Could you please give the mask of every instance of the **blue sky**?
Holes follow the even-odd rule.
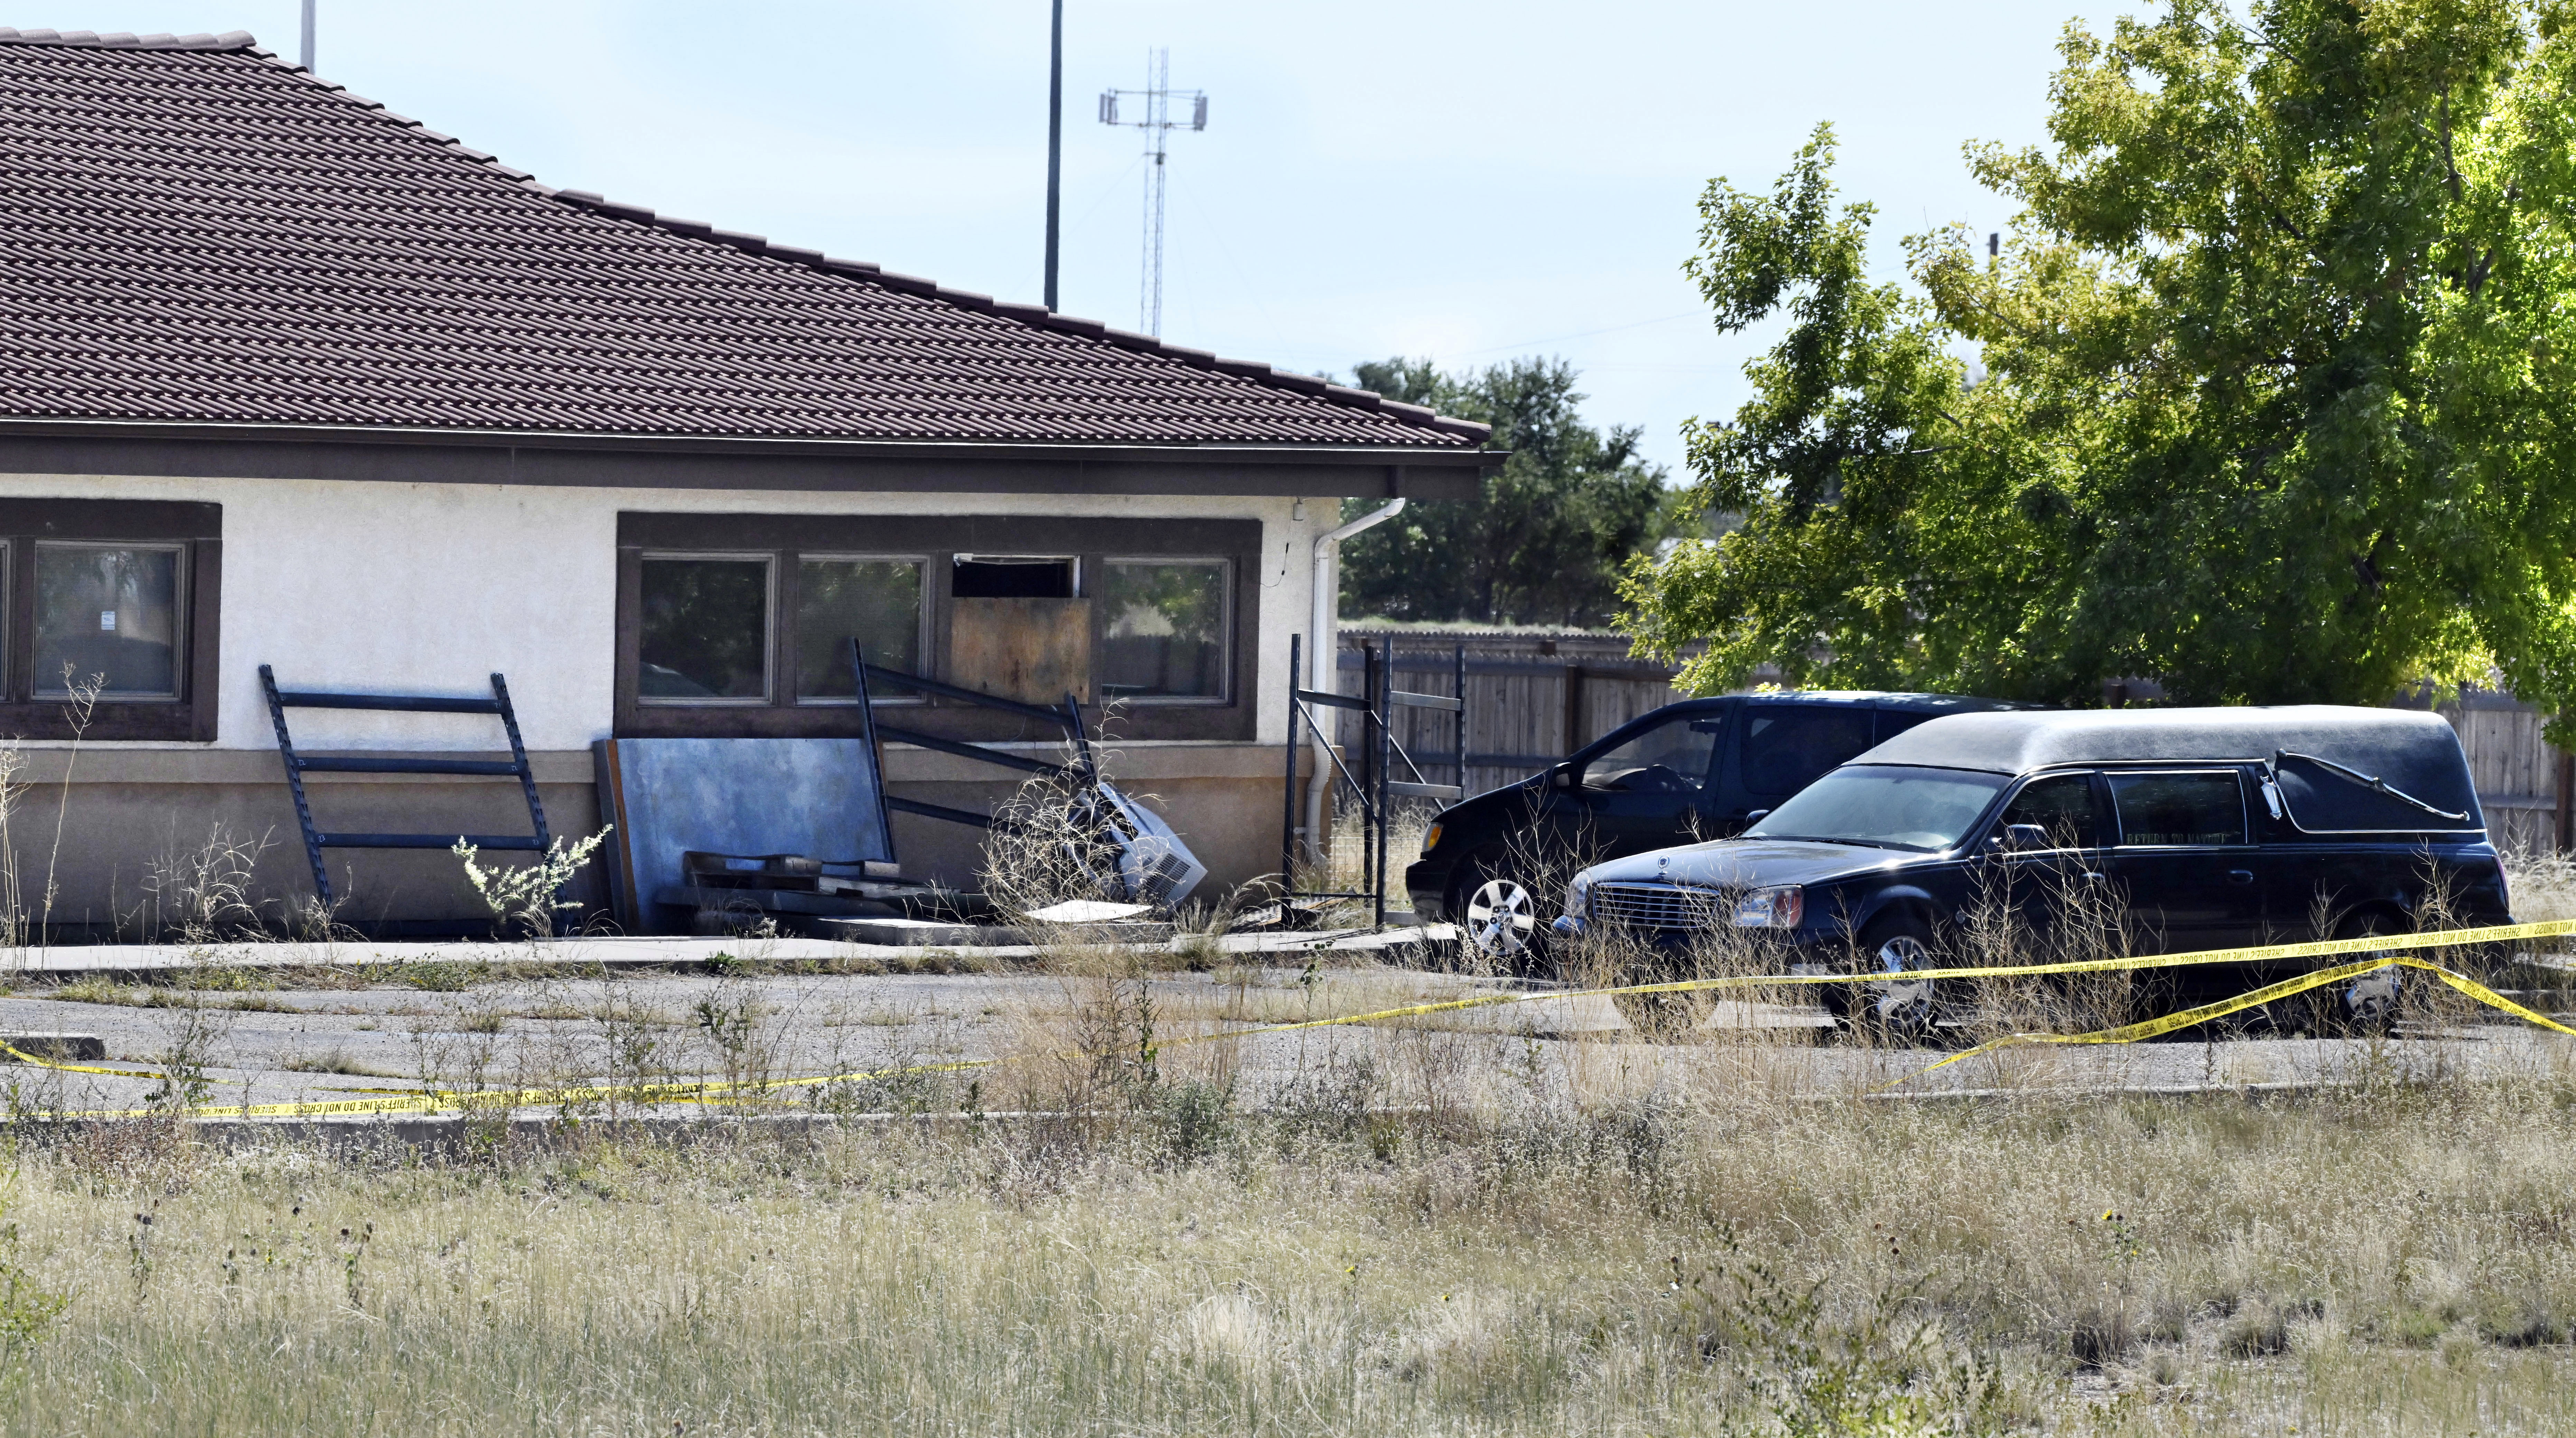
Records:
[[[1169,47],[1173,84],[1211,92],[1210,129],[1172,140],[1164,334],[1176,342],[1321,373],[1397,353],[1459,366],[1556,353],[1581,367],[1595,420],[1643,426],[1648,455],[1680,470],[1682,421],[1732,411],[1751,342],[1715,335],[1680,268],[1696,240],[1695,200],[1711,175],[1765,187],[1818,119],[1837,123],[1845,194],[1878,203],[1881,264],[1894,273],[1898,235],[1950,219],[1997,230],[2009,212],[1967,177],[1959,146],[1969,139],[2039,142],[2060,27],[2079,15],[2098,29],[2141,5],[1999,0],[1972,7],[1865,0],[1818,4],[1311,0],[1291,7],[1188,0],[1067,0],[1064,309],[1131,328],[1137,324],[1141,182],[1138,135],[1096,123],[1098,91],[1141,84],[1148,47]],[[1047,0],[691,5],[632,0],[321,0],[318,68],[325,76],[562,185],[1017,299],[1041,298]],[[55,0],[0,24],[144,32],[247,29],[292,58],[298,0]]]

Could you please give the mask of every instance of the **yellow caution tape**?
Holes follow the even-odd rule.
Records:
[[[2154,1038],[2347,979],[2393,967],[2413,968],[2433,974],[2445,984],[2479,1002],[2558,1033],[2576,1036],[2575,1029],[2508,999],[2465,976],[2420,959],[2395,958],[2342,965],[2285,980],[2241,995],[2155,1019],[2083,1034],[2019,1034],[2006,1036],[1952,1055],[1874,1091],[1883,1091],[1955,1063],[2005,1048],[2027,1044],[2089,1045],[2129,1043]]]
[[[2079,1035],[2013,1035],[1952,1055],[1895,1083],[2001,1048],[2025,1043],[2114,1044],[2150,1038],[2394,965],[2423,970],[2482,1003],[2563,1034],[2576,1032],[2449,969],[2389,951],[2459,947],[2576,934],[2576,920],[2548,922],[2107,959],[1879,972],[1731,976],[1585,989],[1500,992],[1326,1018],[1277,1023],[1159,1040],[1157,1048],[1377,1022],[1485,1007],[1593,997],[1881,982],[2026,977],[2184,967],[2368,953],[2374,957],[2293,977],[2230,999],[2135,1024]],[[646,1104],[711,1102],[788,1090],[995,1066],[1006,1059],[975,1059],[865,1071],[769,1079],[596,1085],[477,1092],[360,1090],[384,1097],[189,1107],[187,1113],[213,1116],[303,1118],[385,1114],[427,1114],[610,1102]],[[47,1060],[0,1041],[0,1050],[19,1062],[56,1071],[167,1082],[165,1074]],[[40,1117],[90,1119],[152,1117],[170,1109],[49,1111]]]

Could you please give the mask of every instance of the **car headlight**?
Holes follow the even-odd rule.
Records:
[[[1424,833],[1421,848],[1421,856],[1428,857],[1438,845],[1443,831],[1442,823],[1434,822],[1428,826]]]
[[[1593,881],[1589,870],[1578,873],[1571,881],[1562,910],[1565,914],[1588,917],[1588,895]]]
[[[1737,927],[1796,928],[1803,919],[1804,900],[1803,889],[1797,886],[1785,886],[1752,891],[1742,896],[1735,907],[1732,922]]]

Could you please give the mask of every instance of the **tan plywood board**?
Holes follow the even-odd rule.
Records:
[[[1060,704],[1068,692],[1092,702],[1092,602],[1084,599],[960,598],[951,601],[948,679],[952,682],[1000,697],[1033,704]]]

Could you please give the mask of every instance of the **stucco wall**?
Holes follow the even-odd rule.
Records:
[[[617,515],[621,510],[842,514],[1027,514],[1101,517],[1258,519],[1264,524],[1254,695],[1259,744],[1133,744],[1121,764],[1227,883],[1274,868],[1280,791],[1270,739],[1283,731],[1285,643],[1308,617],[1310,539],[1338,519],[1338,500],[1239,497],[956,495],[524,487],[292,480],[0,476],[0,496],[208,500],[224,506],[219,733],[211,745],[93,744],[72,773],[59,909],[126,909],[156,854],[198,842],[214,824],[282,839],[260,868],[295,896],[309,889],[285,789],[273,759],[274,737],[256,671],[267,662],[289,687],[488,693],[488,673],[504,671],[558,833],[596,826],[587,745],[611,732]],[[499,728],[486,718],[295,712],[298,748],[497,749]],[[354,854],[367,904],[392,911],[461,912],[446,856]],[[896,793],[981,808],[1006,788],[945,757],[899,749],[887,759]],[[899,819],[908,865],[954,883],[972,874],[971,831]],[[333,783],[334,826],[412,827],[412,785]],[[439,805],[510,829],[525,821],[509,785],[457,785]],[[27,743],[32,778],[59,781],[62,745]],[[23,854],[29,813],[51,813],[58,790],[37,789],[22,807],[16,838]]]

